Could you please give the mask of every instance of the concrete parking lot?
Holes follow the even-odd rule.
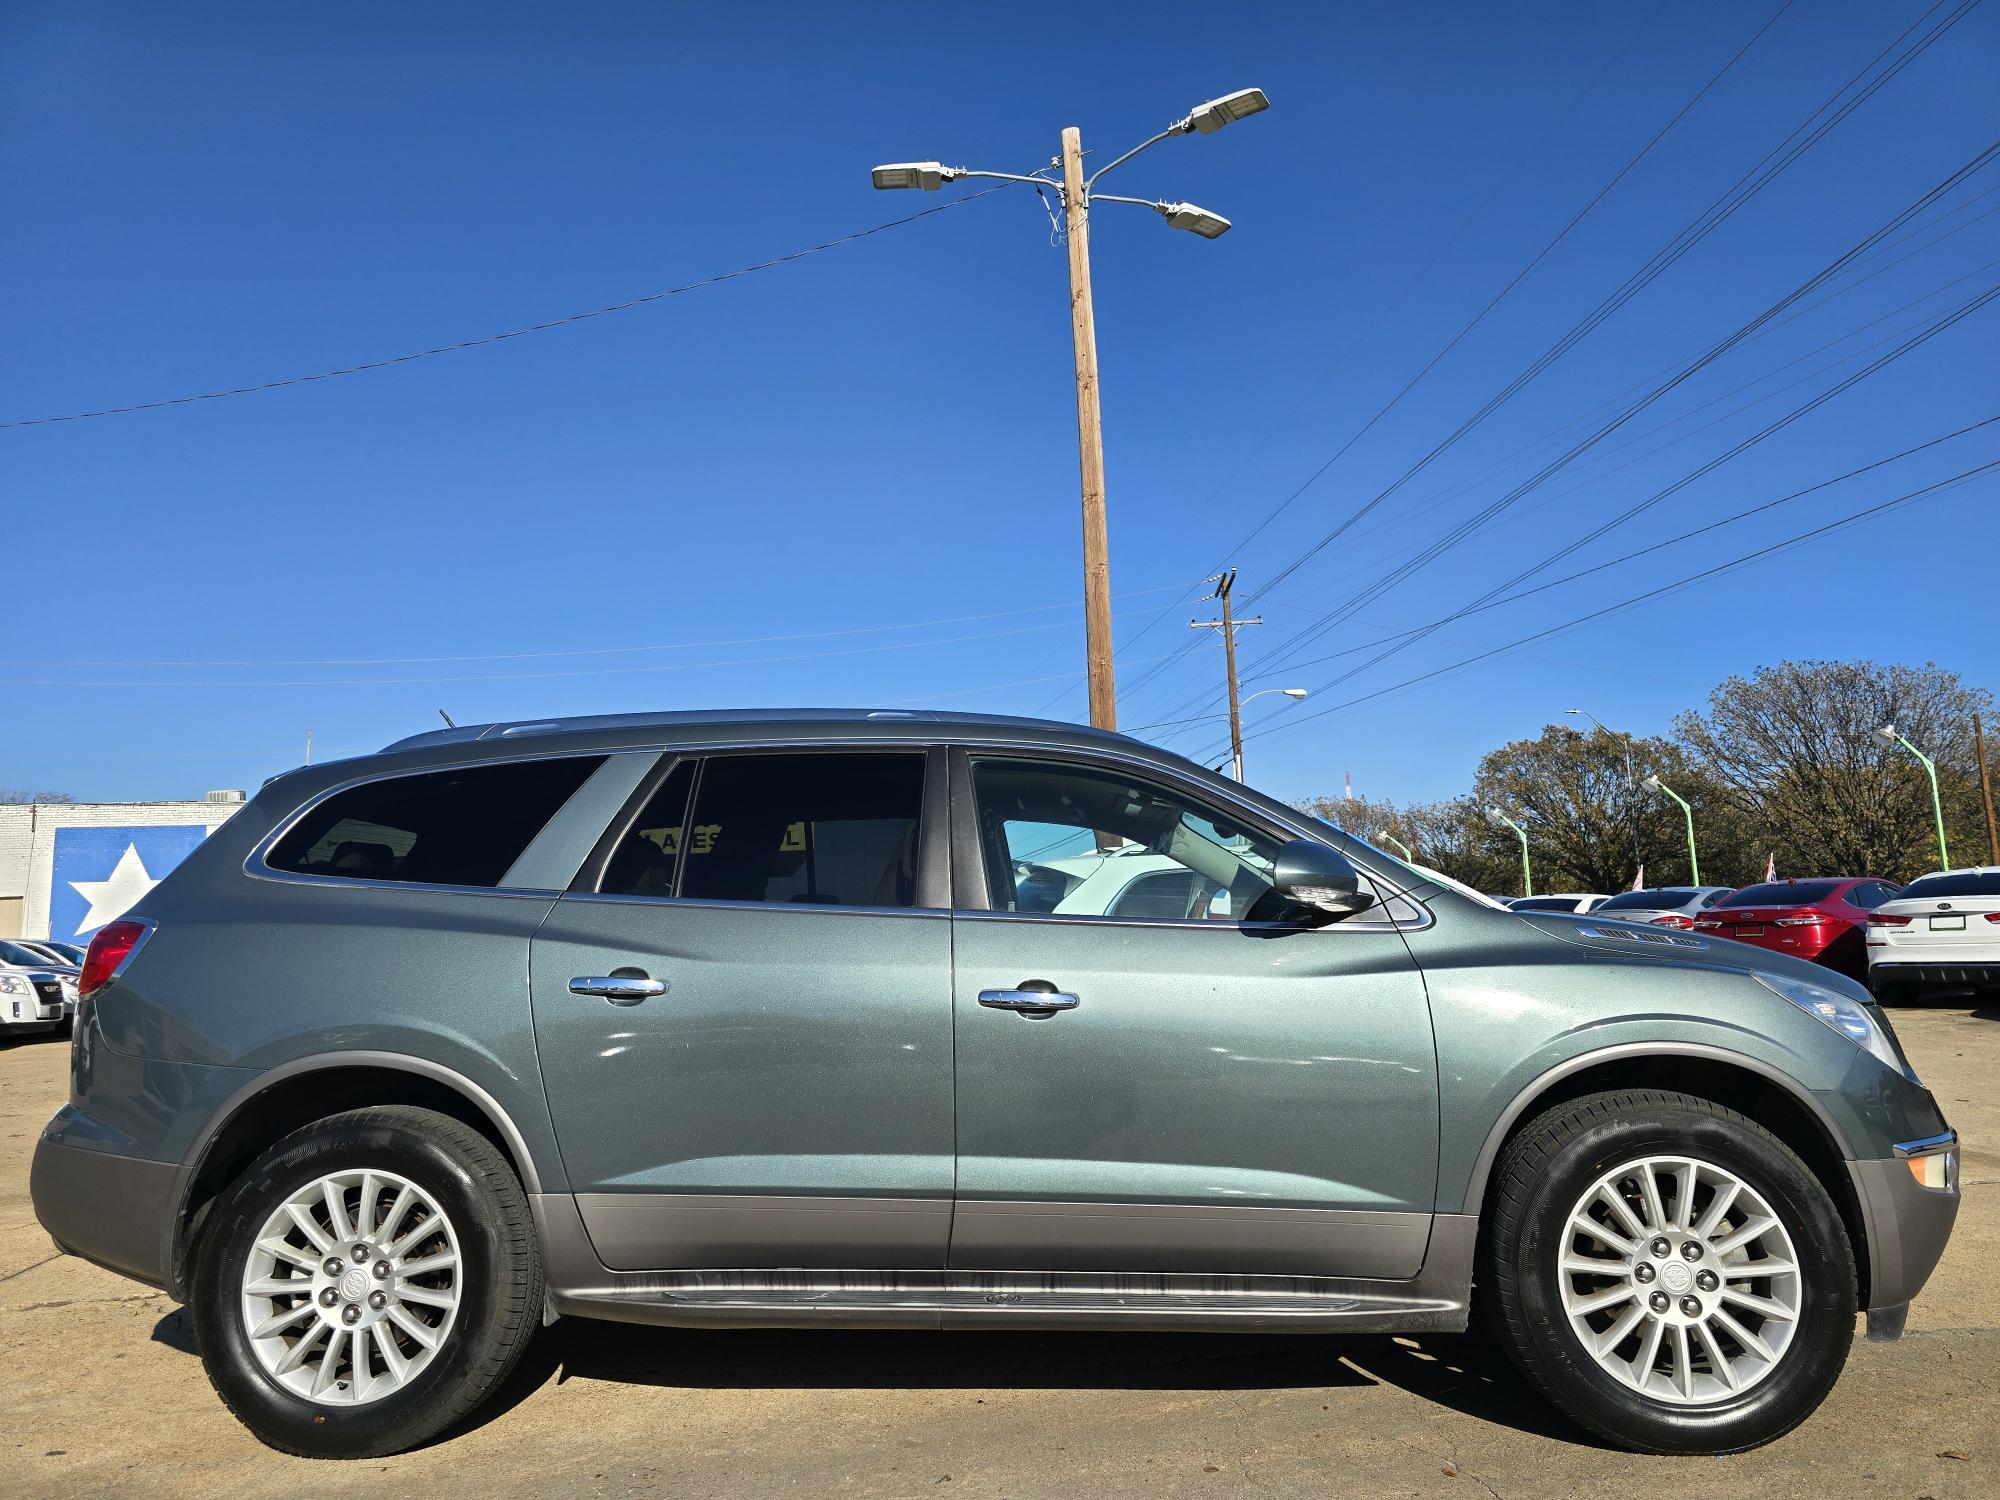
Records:
[[[316,1465],[265,1450],[229,1417],[206,1384],[184,1314],[166,1297],[53,1251],[27,1201],[28,1161],[37,1130],[64,1094],[67,1047],[59,1038],[0,1045],[0,1490],[10,1496],[453,1496],[822,1494],[1032,1496],[1151,1495],[1542,1496],[2000,1495],[2000,1023],[2000,1005],[1895,1011],[1908,1050],[1965,1139],[1965,1204],[1951,1248],[1898,1345],[1860,1344],[1831,1400],[1804,1428],[1760,1452],[1729,1459],[1647,1460],[1604,1449],[1526,1393],[1502,1356],[1477,1339],[654,1331],[563,1321],[545,1332],[500,1400],[448,1441],[391,1460]]]

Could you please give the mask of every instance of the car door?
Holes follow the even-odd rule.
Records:
[[[958,1108],[957,1201],[949,1264],[963,1269],[1411,1277],[1424,1260],[1436,1178],[1439,1088],[1423,980],[1395,923],[1369,913],[1324,927],[1303,926],[1271,888],[1270,869],[1287,832],[1215,799],[1201,784],[1109,758],[970,749],[953,752],[954,1006]],[[1178,888],[1096,877],[1090,866],[1133,866],[1150,883],[1164,861],[1185,871]],[[1077,910],[1077,894],[1092,886],[1111,892],[1101,913]],[[1068,871],[1069,890],[1051,888],[1048,870]]]
[[[533,941],[530,969],[537,1043],[561,1155],[585,1226],[602,1260],[613,1269],[942,1267],[948,1235],[953,1168],[952,1050],[943,756],[920,748],[779,750],[669,757],[639,789]]]

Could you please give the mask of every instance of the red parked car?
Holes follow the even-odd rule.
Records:
[[[1727,897],[1693,923],[1696,929],[1822,964],[1865,982],[1867,974],[1865,931],[1869,912],[1896,896],[1900,888],[1889,881],[1861,877],[1836,877],[1779,881],[1745,886]]]

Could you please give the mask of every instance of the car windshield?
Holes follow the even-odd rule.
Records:
[[[2000,870],[1946,872],[1922,877],[1899,893],[1897,900],[1917,900],[1972,896],[1979,897],[2000,896]]]
[[[16,967],[46,969],[51,962],[48,957],[14,942],[0,940],[0,964]]]
[[[1846,882],[1822,879],[1758,884],[1740,889],[1719,903],[1723,907],[1780,906],[1813,904],[1827,899]]]
[[[1684,906],[1698,898],[1700,892],[1692,888],[1664,888],[1626,892],[1615,896],[1595,908],[1594,914],[1628,910],[1668,910]]]

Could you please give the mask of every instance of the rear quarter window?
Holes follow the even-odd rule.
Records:
[[[529,844],[576,789],[602,764],[603,757],[578,756],[504,763],[380,779],[339,791],[309,809],[267,852],[265,864],[276,871],[324,878],[496,888]]]

